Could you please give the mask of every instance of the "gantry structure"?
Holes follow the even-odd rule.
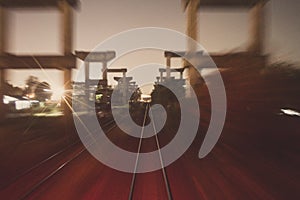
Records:
[[[89,87],[92,86],[98,86],[98,90],[99,89],[105,94],[102,96],[106,97],[111,92],[109,87],[108,89],[108,73],[122,73],[122,77],[115,77],[116,82],[117,81],[121,81],[119,83],[124,86],[123,87],[123,91],[122,91],[124,95],[126,94],[125,90],[129,87],[129,82],[125,81],[129,77],[126,77],[127,69],[128,68],[114,68],[108,69],[107,66],[108,62],[115,58],[116,56],[116,51],[95,52],[79,51],[75,51],[75,55],[84,62],[85,70],[85,89],[86,103],[90,102],[89,100],[90,92],[96,92],[94,91],[89,91]],[[90,73],[90,64],[92,63],[101,63],[102,65],[102,79],[91,79],[89,75]]]
[[[186,19],[187,23],[186,30],[186,34],[197,42],[199,39],[198,32],[198,28],[202,29],[201,25],[199,26],[198,14],[202,8],[207,9],[218,9],[218,8],[230,10],[235,9],[245,9],[249,10],[250,18],[249,38],[246,52],[231,54],[216,54],[210,55],[218,67],[224,68],[235,67],[241,67],[242,65],[246,65],[249,67],[261,66],[262,67],[266,65],[267,61],[267,57],[264,53],[265,27],[265,5],[268,0],[182,0],[182,4],[183,8],[186,13]],[[191,85],[195,85],[199,79],[198,75],[194,68],[190,67],[189,70],[189,77]],[[188,42],[187,45],[187,50],[192,53],[197,50],[195,44]],[[186,62],[185,65],[189,65]]]
[[[62,71],[64,75],[64,86],[66,91],[70,91],[65,96],[66,101],[64,105],[65,114],[70,116],[71,91],[71,70],[76,67],[76,57],[72,54],[73,48],[73,11],[78,5],[78,0],[25,0],[0,0],[0,70],[1,74],[0,79],[0,103],[1,117],[5,116],[3,101],[4,85],[7,78],[7,69],[57,69]],[[8,32],[10,27],[8,22],[10,17],[8,11],[10,9],[36,9],[45,10],[49,8],[55,8],[59,10],[60,14],[60,42],[61,44],[60,53],[56,55],[15,55],[8,52],[8,41],[10,40]]]
[[[107,85],[107,72],[109,72],[107,68],[107,62],[115,57],[115,52],[94,52],[90,54],[90,52],[77,52],[73,55],[73,11],[78,7],[79,1],[77,0],[10,0],[0,0],[0,101],[1,118],[5,116],[5,111],[3,102],[4,86],[7,79],[7,69],[57,69],[62,71],[64,75],[64,86],[66,91],[70,91],[71,87],[71,70],[76,67],[76,57],[85,60],[85,67],[87,73],[89,71],[89,62],[102,62],[102,66],[103,75],[102,80],[96,80],[103,85]],[[263,54],[264,44],[265,15],[264,6],[267,0],[182,0],[182,4],[187,17],[187,28],[186,32],[188,36],[197,41],[198,39],[198,13],[201,8],[249,9],[251,18],[250,27],[249,44],[246,52],[220,55],[222,54],[210,55],[218,67],[239,67],[244,64],[248,66],[265,66],[268,58]],[[60,32],[61,52],[56,55],[15,55],[8,52],[9,30],[9,14],[7,11],[14,8],[23,9],[33,8],[38,9],[57,8],[60,12]],[[170,79],[171,67],[171,58],[179,56],[181,52],[177,53],[165,52],[166,62],[166,77]],[[195,69],[186,63],[183,67],[189,67],[189,78],[192,85],[197,83],[198,78]],[[64,106],[65,114],[71,113],[68,107],[72,104],[69,97],[68,100]],[[194,52],[197,48],[192,44],[188,42],[187,47],[188,52]],[[112,68],[110,72],[122,72],[125,70],[117,71]],[[71,92],[65,96],[71,97]],[[90,80],[89,78],[86,73],[86,80]]]

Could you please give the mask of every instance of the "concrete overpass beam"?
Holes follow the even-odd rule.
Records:
[[[264,8],[265,2],[261,1],[255,5],[250,11],[250,32],[249,30],[250,35],[249,42],[248,51],[251,53],[260,55],[263,54],[264,46],[265,34],[265,6]]]
[[[5,8],[4,7],[0,7],[0,55],[2,55],[6,52],[7,48],[7,40],[8,42],[7,35],[8,26],[7,19],[7,13]],[[7,73],[6,69],[0,69],[0,111],[1,113],[0,117],[0,121],[4,119],[6,114],[6,111],[5,106],[3,100],[3,96],[5,93],[5,84]]]

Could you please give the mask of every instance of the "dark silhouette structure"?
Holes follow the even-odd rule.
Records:
[[[63,71],[64,75],[64,85],[66,92],[65,98],[67,102],[64,105],[65,114],[70,116],[71,112],[69,108],[71,96],[71,69],[76,67],[76,57],[72,54],[73,48],[73,8],[77,8],[78,4],[78,0],[45,0],[41,1],[37,0],[29,0],[25,1],[21,0],[1,0],[0,3],[0,73],[0,109],[3,114],[1,115],[2,119],[5,115],[3,107],[4,106],[2,101],[4,93],[4,84],[6,80],[7,69],[47,69],[57,69]],[[20,9],[27,8],[43,9],[52,8],[56,8],[60,11],[61,31],[61,54],[57,55],[35,55],[31,56],[27,55],[15,55],[7,53],[7,42],[9,38],[8,32],[9,28],[8,20],[9,16],[7,10],[12,8],[16,8]]]

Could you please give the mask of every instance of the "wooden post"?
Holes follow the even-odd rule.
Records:
[[[0,6],[0,55],[2,55],[6,52],[7,48],[7,24],[7,14],[5,8]],[[6,112],[5,106],[3,102],[3,98],[5,93],[5,87],[6,75],[7,75],[5,69],[0,69],[0,110],[1,114],[0,117],[0,121],[1,121],[5,118]]]
[[[261,0],[263,1],[258,2],[250,11],[250,26],[250,43],[248,49],[249,52],[255,54],[261,55],[263,52],[264,44],[265,20],[265,16],[264,9],[265,1]]]
[[[72,8],[66,0],[61,0],[59,3],[59,8],[61,12],[61,17],[62,25],[61,29],[62,29],[62,50],[64,54],[64,55],[68,55],[72,54],[73,42],[73,12]],[[71,91],[72,87],[71,78],[71,69],[64,69],[64,85],[66,93],[66,102],[64,102],[64,113],[68,119],[71,115],[72,114],[70,106],[71,106],[71,102],[72,96],[71,98],[72,93]]]

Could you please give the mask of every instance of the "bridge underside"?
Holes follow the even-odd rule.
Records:
[[[201,0],[198,8],[203,7],[221,8],[230,8],[234,7],[239,8],[250,8],[256,5],[258,3],[263,1],[261,0],[225,0],[227,1],[221,0]],[[190,0],[183,0],[182,2],[184,7],[186,8]]]
[[[258,68],[262,68],[266,66],[267,65],[268,57],[269,56],[263,55],[255,55],[247,53],[234,53],[230,54],[214,54],[210,55],[213,60],[218,68],[236,68],[241,67],[239,68],[247,67]]]

